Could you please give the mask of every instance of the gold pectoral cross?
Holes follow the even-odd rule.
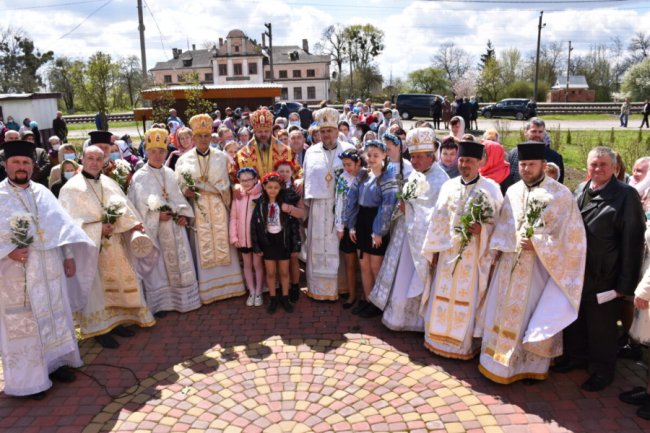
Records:
[[[328,171],[327,175],[324,178],[326,182],[328,187],[329,187],[330,183],[333,179],[333,178],[332,174]]]
[[[36,230],[36,233],[39,237],[41,242],[44,243],[44,230],[40,228]]]

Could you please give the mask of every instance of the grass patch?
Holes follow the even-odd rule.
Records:
[[[540,117],[547,121],[551,120],[558,121],[570,121],[589,120],[600,121],[615,120],[619,120],[619,114],[541,114]],[[638,114],[633,114],[629,116],[629,121],[638,120],[639,124],[642,119],[642,115]],[[628,124],[629,128],[633,125]]]
[[[92,123],[68,124],[68,130],[87,130],[91,131],[96,129],[94,122]],[[141,126],[140,122],[133,121],[121,122],[115,121],[117,122],[109,122],[109,130],[112,128],[130,127],[134,127]]]

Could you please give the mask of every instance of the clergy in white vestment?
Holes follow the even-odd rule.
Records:
[[[304,192],[305,203],[309,210],[307,228],[307,260],[306,264],[307,296],[319,300],[338,300],[339,288],[344,288],[345,284],[344,266],[338,266],[343,261],[339,259],[339,242],[336,231],[334,210],[335,198],[335,170],[342,170],[342,162],[338,155],[354,148],[351,144],[338,140],[338,122],[339,114],[336,109],[326,107],[315,112],[314,117],[320,128],[321,142],[313,145],[306,151],[303,162]]]
[[[545,144],[536,142],[518,144],[520,180],[508,189],[490,241],[490,248],[500,255],[488,291],[479,369],[484,375],[495,382],[506,384],[523,379],[544,380],[547,376],[551,359],[562,354],[562,331],[577,318],[584,275],[586,255],[586,237],[582,218],[572,194],[566,187],[545,175]]]
[[[174,171],[164,165],[167,154],[167,144],[168,134],[166,130],[159,128],[152,128],[145,133],[145,147],[148,157],[148,163],[135,173],[131,181],[128,193],[128,197],[142,217],[146,232],[156,241],[161,252],[156,269],[143,283],[147,305],[155,317],[164,317],[168,311],[187,312],[201,307],[196,274],[186,227],[189,219],[194,218],[193,211],[176,182]]]
[[[73,222],[81,227],[100,250],[99,255],[92,265],[97,272],[91,286],[87,304],[75,317],[80,329],[81,338],[94,337],[99,344],[106,348],[116,348],[120,344],[110,333],[123,337],[132,337],[135,331],[124,326],[135,325],[142,327],[154,326],[155,321],[145,302],[143,290],[140,281],[154,271],[158,258],[158,250],[144,233],[141,218],[116,181],[102,174],[104,154],[99,147],[93,144],[84,151],[84,169],[65,183],[59,195],[59,201],[72,218]],[[90,137],[93,141],[110,139],[110,133],[102,131]]]
[[[440,189],[448,177],[438,164],[435,155],[437,148],[435,140],[435,131],[429,128],[416,128],[408,132],[406,142],[411,158],[411,163],[414,170],[409,176],[401,194],[400,212],[393,229],[388,247],[373,289],[368,299],[379,308],[383,310],[382,322],[390,329],[398,331],[424,331],[424,322],[420,314],[421,297],[430,279],[430,266],[421,252],[424,239],[422,230],[428,226]],[[403,194],[405,189],[412,182],[423,183],[413,196]]]
[[[477,316],[484,303],[492,260],[489,248],[489,240],[494,228],[494,222],[503,200],[499,185],[491,179],[480,176],[479,167],[485,154],[484,145],[471,141],[461,141],[458,146],[458,167],[460,175],[447,181],[442,187],[427,231],[422,253],[435,269],[435,276],[428,296],[424,299],[425,345],[429,350],[443,357],[462,359],[472,359],[480,350],[480,327],[475,326]]]
[[[2,359],[4,378],[4,390],[7,395],[28,396],[39,399],[45,396],[44,392],[52,386],[51,379],[64,382],[74,382],[75,375],[68,367],[82,367],[71,313],[81,308],[87,300],[88,291],[96,269],[90,265],[99,251],[86,234],[74,224],[50,191],[41,185],[30,181],[34,162],[34,144],[26,141],[11,141],[4,144],[8,178],[0,183],[0,354]]]
[[[230,180],[228,172],[229,156],[224,152],[210,146],[212,127],[212,120],[208,114],[194,116],[189,120],[196,147],[182,155],[177,161],[175,169],[177,182],[186,197],[192,199],[194,217],[194,229],[190,234],[194,246],[200,298],[202,303],[206,304],[223,299],[242,295],[246,293],[236,248],[229,243],[229,210],[231,202]]]

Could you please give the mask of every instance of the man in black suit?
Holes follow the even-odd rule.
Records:
[[[531,118],[525,127],[525,135],[527,141],[544,142],[545,128],[545,122],[540,118]],[[510,164],[510,184],[513,184],[521,180],[518,168],[518,154],[517,147],[515,147],[507,154],[507,159]],[[564,167],[562,155],[550,148],[550,146],[546,146],[545,157],[546,161],[554,163],[558,166],[560,170],[558,182],[563,183],[564,177]]]
[[[605,147],[596,147],[589,153],[587,162],[589,180],[579,185],[574,193],[582,215],[587,236],[587,255],[584,281],[578,319],[564,331],[564,358],[555,366],[554,371],[563,372],[586,366],[591,376],[581,387],[588,391],[601,391],[613,381],[618,347],[617,342],[618,337],[617,321],[621,307],[622,297],[633,295],[639,279],[644,250],[645,217],[637,191],[632,187],[616,179],[614,175],[617,165],[616,155],[612,149]]]

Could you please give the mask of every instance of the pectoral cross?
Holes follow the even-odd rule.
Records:
[[[326,182],[328,187],[329,187],[330,183],[333,179],[333,178],[332,174],[328,171],[327,175],[324,178]]]
[[[44,230],[40,228],[39,227],[36,231],[36,234],[39,236],[41,243],[44,243]]]

